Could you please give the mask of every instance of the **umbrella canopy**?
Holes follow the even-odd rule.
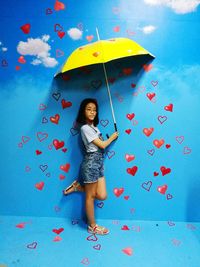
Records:
[[[98,32],[98,29],[96,29],[97,33],[98,41],[82,46],[78,48],[70,55],[61,68],[60,71],[55,74],[56,77],[59,74],[65,73],[72,70],[83,67],[98,64],[102,64],[104,72],[107,90],[109,98],[114,125],[116,132],[117,128],[116,121],[112,101],[109,85],[106,68],[106,63],[113,61],[122,59],[127,58],[131,58],[137,56],[146,55],[153,59],[154,57],[153,55],[137,43],[132,40],[128,38],[116,38],[105,40],[100,40]]]
[[[154,58],[153,55],[138,44],[130,39],[126,38],[113,38],[115,39],[104,40],[100,40],[80,47],[73,51],[61,68],[61,69],[57,74],[66,72],[77,68],[91,65],[95,64],[106,63],[117,59],[141,55],[148,55]]]

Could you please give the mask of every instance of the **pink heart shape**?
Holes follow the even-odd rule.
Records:
[[[89,265],[90,263],[88,258],[85,258],[80,262],[85,265]]]
[[[184,154],[190,154],[192,150],[190,150],[192,149],[186,146],[185,148],[184,146],[183,153]]]
[[[176,136],[176,140],[180,145],[184,140],[184,136]]]
[[[88,242],[89,241],[93,241],[94,242],[98,240],[97,236],[94,234],[93,234],[87,237]]]
[[[130,256],[134,253],[133,252],[132,248],[128,247],[126,249],[125,247],[122,251],[129,256]]]
[[[40,142],[44,141],[47,137],[48,139],[48,134],[47,133],[37,132],[37,137]]]
[[[58,242],[62,240],[63,239],[59,236],[56,236],[53,240],[54,242]]]
[[[30,139],[30,137],[26,136],[22,136],[22,141],[23,143],[27,143]]]

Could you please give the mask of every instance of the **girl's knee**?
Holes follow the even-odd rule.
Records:
[[[107,194],[105,193],[100,193],[102,194],[97,194],[96,197],[98,200],[106,200],[107,198]]]

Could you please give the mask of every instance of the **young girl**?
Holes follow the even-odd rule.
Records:
[[[99,122],[98,111],[98,104],[96,100],[88,98],[83,100],[80,105],[79,111],[76,119],[77,123],[81,124],[81,135],[85,149],[85,155],[81,165],[81,176],[84,185],[82,185],[76,180],[68,187],[63,191],[63,194],[66,195],[75,191],[85,192],[86,194],[85,202],[87,219],[88,221],[88,232],[96,234],[104,235],[109,233],[109,230],[104,227],[97,225],[95,220],[94,211],[94,199],[105,200],[107,196],[106,190],[106,186],[104,174],[103,159],[104,149],[112,143],[118,136],[118,132],[114,132],[107,140],[103,141],[99,129],[95,126],[97,126]]]

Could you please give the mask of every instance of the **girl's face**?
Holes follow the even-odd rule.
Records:
[[[86,121],[90,123],[91,123],[93,122],[95,118],[97,113],[96,106],[94,103],[88,103],[85,108],[85,113]]]

